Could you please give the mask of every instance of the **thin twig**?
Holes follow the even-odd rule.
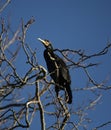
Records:
[[[0,14],[2,12],[11,1],[12,0],[6,0],[8,1],[4,4],[0,10]]]

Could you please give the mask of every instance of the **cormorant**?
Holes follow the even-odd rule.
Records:
[[[50,75],[54,81],[55,83],[55,90],[58,98],[58,94],[60,90],[64,90],[66,95],[66,102],[70,104],[72,103],[72,93],[70,87],[71,82],[70,78],[69,71],[65,63],[58,55],[54,54],[54,51],[52,45],[49,40],[43,40],[40,38],[37,39],[46,47],[44,48],[46,48],[44,52],[44,56],[47,66],[48,70],[50,74]]]

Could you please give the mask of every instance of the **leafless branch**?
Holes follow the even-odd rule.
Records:
[[[1,5],[3,6],[0,8],[0,13],[4,10],[11,1],[12,0],[7,0],[4,4],[5,5]]]
[[[64,100],[62,92],[60,92],[60,96],[61,97],[57,98],[54,90],[55,83],[50,79],[50,73],[47,73],[47,70],[43,66],[39,64],[39,60],[37,56],[37,52],[32,49],[31,45],[27,44],[27,40],[26,39],[27,35],[27,31],[35,21],[33,17],[25,23],[22,18],[22,24],[16,30],[10,38],[10,28],[5,25],[5,20],[1,18],[0,47],[0,130],[10,130],[18,128],[29,128],[33,120],[35,113],[40,112],[40,119],[36,119],[40,124],[42,130],[51,130],[49,129],[62,130],[69,129],[76,130],[83,129],[88,130],[88,126],[91,122],[90,115],[88,115],[88,112],[95,108],[100,102],[103,95],[102,94],[101,90],[107,90],[111,89],[111,85],[107,85],[105,80],[99,83],[93,77],[90,73],[89,67],[95,67],[101,63],[92,62],[92,59],[96,57],[98,58],[102,56],[107,54],[110,50],[111,44],[109,43],[102,49],[98,52],[93,54],[86,54],[84,50],[79,50],[63,49],[64,50],[56,49],[56,54],[57,50],[63,56],[64,60],[67,64],[70,69],[82,69],[86,78],[88,82],[85,87],[76,87],[72,88],[74,96],[78,93],[85,93],[87,92],[94,96],[90,99],[87,96],[87,100],[82,99],[82,96],[79,97],[79,101],[77,104],[74,97],[74,103],[68,106]],[[22,51],[25,60],[23,64],[21,63],[26,70],[23,71],[22,74],[18,71],[20,67],[16,65],[19,59],[19,55]],[[111,124],[111,121],[108,121],[94,128],[93,130],[99,129]],[[52,120],[50,124],[47,123],[47,118]],[[15,50],[13,52],[12,49],[14,46]],[[32,89],[35,89],[35,92],[33,93]]]
[[[111,121],[107,121],[109,122],[106,122],[100,125],[93,129],[94,130],[98,130],[110,124],[111,124]]]
[[[69,121],[70,115],[70,113],[67,106],[65,105],[60,101],[59,101],[62,108],[63,108],[65,118],[64,116],[64,118],[59,129],[60,130],[64,130],[65,128],[65,124],[66,126],[68,119]]]

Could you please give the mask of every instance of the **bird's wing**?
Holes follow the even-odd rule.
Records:
[[[55,57],[57,64],[59,68],[59,75],[60,73],[62,77],[66,80],[70,82],[70,78],[69,71],[65,63],[62,58],[58,57],[60,56],[55,55]]]

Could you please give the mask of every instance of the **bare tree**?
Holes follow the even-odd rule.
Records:
[[[88,80],[88,84],[84,87],[80,88],[75,88],[72,90],[74,93],[79,92],[86,92],[94,94],[93,98],[90,101],[87,97],[87,103],[79,104],[76,108],[72,105],[71,107],[67,105],[67,103],[63,100],[63,96],[64,95],[60,94],[61,98],[56,98],[54,91],[54,82],[50,79],[50,75],[44,67],[38,63],[37,51],[32,49],[32,47],[27,44],[26,37],[27,31],[30,27],[35,21],[34,18],[32,18],[24,24],[24,22],[22,19],[20,25],[14,33],[12,32],[9,24],[5,22],[5,21],[2,17],[0,23],[1,28],[0,37],[0,130],[10,130],[18,128],[29,128],[33,120],[35,113],[39,112],[40,116],[40,122],[41,126],[41,130],[49,130],[53,129],[58,130],[63,130],[67,129],[78,130],[81,128],[87,130],[88,126],[91,121],[90,117],[87,116],[87,111],[91,111],[95,107],[97,106],[100,101],[102,97],[101,90],[107,90],[111,89],[111,86],[105,85],[104,81],[100,83],[96,82],[90,74],[89,68],[95,67],[100,64],[92,62],[92,59],[96,57],[98,58],[108,53],[111,47],[111,43],[107,42],[109,43],[103,49],[96,53],[89,55],[85,54],[85,51],[81,50],[77,50],[65,49],[64,50],[56,49],[53,51],[59,52],[64,59],[67,64],[68,68],[73,70],[73,68],[77,69],[78,67],[84,71],[84,74]],[[24,55],[25,70],[22,74],[18,71],[21,66],[17,66],[17,61],[21,51]],[[111,124],[111,121],[102,123],[92,130],[97,130],[100,128],[104,127],[109,124]],[[6,2],[2,7],[0,12],[2,12],[5,7],[10,1],[6,1]],[[48,116],[52,121],[50,125],[46,119]],[[34,93],[29,93],[31,89],[35,89]],[[21,95],[21,91],[25,91],[25,95]],[[76,115],[75,122],[71,119]],[[26,90],[29,89],[29,92]],[[75,59],[76,56],[76,61]]]

